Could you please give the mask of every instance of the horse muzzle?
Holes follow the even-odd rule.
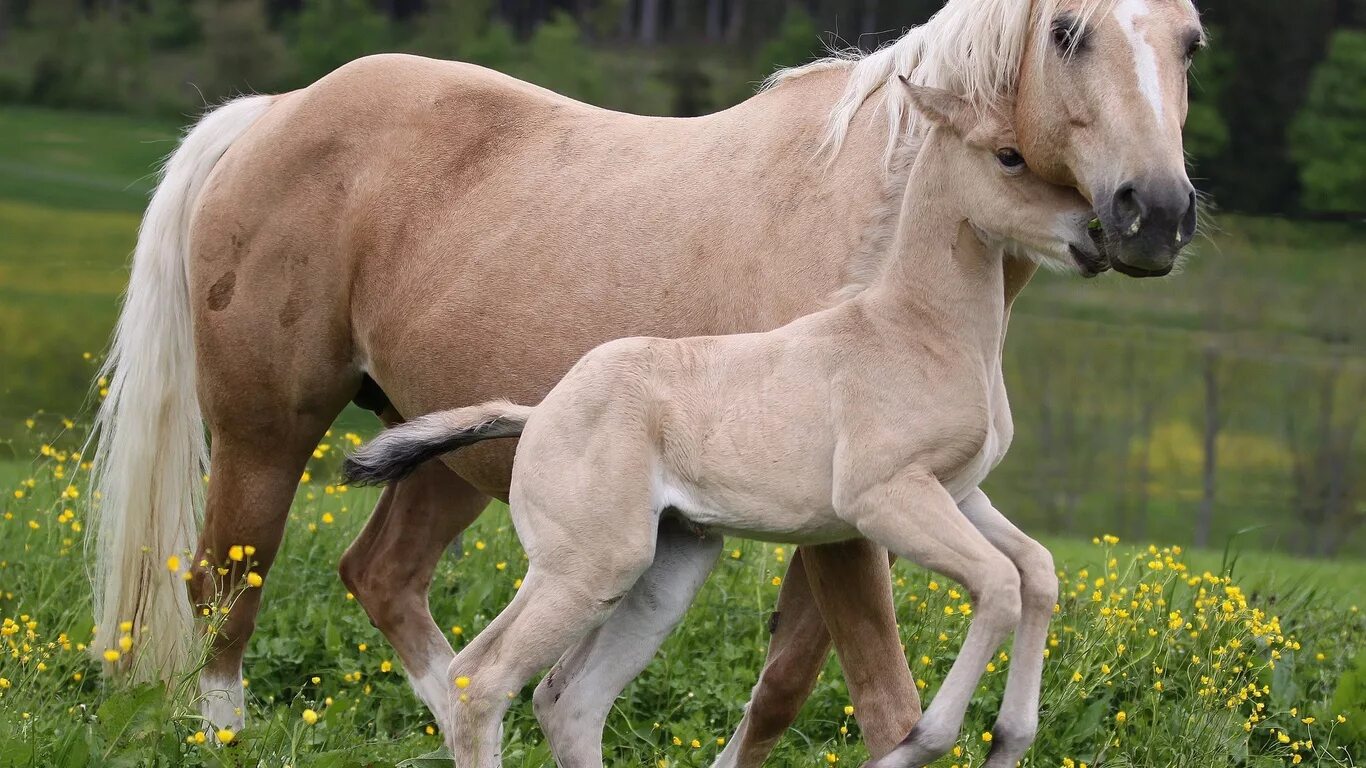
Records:
[[[1126,181],[1117,187],[1106,204],[1097,207],[1105,233],[1107,257],[1116,271],[1134,277],[1164,276],[1171,271],[1181,250],[1193,240],[1196,229],[1196,194],[1190,182],[1185,177],[1165,179],[1149,178]]]

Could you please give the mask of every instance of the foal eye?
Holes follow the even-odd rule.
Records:
[[[995,153],[998,160],[1004,167],[1013,169],[1018,168],[1024,165],[1025,161],[1018,151],[1012,148],[1002,148]]]

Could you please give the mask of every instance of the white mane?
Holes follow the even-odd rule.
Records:
[[[950,0],[925,24],[911,29],[896,41],[870,54],[842,53],[806,65],[777,71],[764,82],[765,89],[808,73],[836,68],[852,68],[845,90],[831,112],[823,148],[837,154],[856,113],[875,92],[901,75],[915,83],[945,89],[962,95],[981,108],[989,108],[1014,94],[1021,63],[1034,35],[1042,37],[1051,34],[1051,21],[1063,0]],[[917,131],[915,113],[909,109],[903,88],[888,88],[884,96],[888,134],[886,156],[889,163],[904,130]],[[1116,0],[1084,0],[1075,13],[1081,24],[1103,8],[1108,9]],[[1036,16],[1042,23],[1030,22]]]

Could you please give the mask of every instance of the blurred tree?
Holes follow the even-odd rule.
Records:
[[[820,37],[820,32],[811,16],[803,8],[794,5],[788,8],[774,38],[761,48],[756,58],[756,71],[760,79],[766,78],[779,69],[804,64],[822,55],[825,49]]]
[[[590,103],[599,104],[603,102],[606,89],[606,79],[598,59],[593,56],[583,41],[579,27],[568,13],[557,12],[546,22],[537,27],[525,47],[525,55],[521,61],[506,68],[512,74],[561,93]]]
[[[426,55],[451,59],[469,57],[467,51],[488,33],[489,27],[496,23],[491,18],[492,0],[429,0],[426,11],[417,21],[417,30],[413,44],[414,49]]]
[[[1292,125],[1290,139],[1293,155],[1300,165],[1299,174],[1303,189],[1303,204],[1306,209],[1321,212],[1346,213],[1366,213],[1366,31],[1344,30],[1334,35],[1327,57],[1315,72],[1305,106]]]
[[[460,54],[461,59],[484,66],[503,71],[510,71],[515,64],[523,60],[524,55],[511,27],[501,20],[496,20],[485,29],[482,35],[470,40]]]
[[[1196,59],[1190,73],[1189,88],[1189,110],[1183,133],[1185,147],[1198,170],[1216,159],[1224,149],[1229,139],[1228,128],[1218,107],[1224,85],[1232,74],[1234,63],[1233,52],[1220,44],[1219,28],[1212,27],[1207,31],[1212,45]]]
[[[193,3],[188,3],[181,0],[150,0],[147,4],[147,18],[148,34],[151,44],[160,49],[182,49],[202,41],[200,18]]]
[[[388,17],[376,11],[367,0],[305,0],[297,20],[297,38],[294,49],[301,75],[306,81],[312,81],[356,58],[386,50],[392,45],[391,23]]]
[[[268,27],[264,4],[259,0],[210,0],[199,4],[198,10],[204,35],[205,77],[199,85],[206,103],[215,103],[225,98],[248,92],[271,90],[282,82],[282,72],[288,69],[285,43]]]
[[[1220,44],[1232,53],[1232,70],[1238,74],[1223,81],[1218,100],[1219,111],[1230,128],[1223,152],[1202,166],[1222,207],[1251,212],[1287,211],[1295,208],[1298,195],[1297,169],[1287,148],[1287,127],[1302,106],[1312,70],[1321,59],[1336,15],[1338,0],[1301,0],[1297,2],[1246,2],[1242,0],[1203,0],[1200,5],[1209,23],[1219,26]]]

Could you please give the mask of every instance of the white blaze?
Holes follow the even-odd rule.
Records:
[[[1134,54],[1135,70],[1139,89],[1147,99],[1159,124],[1163,122],[1163,104],[1156,55],[1155,51],[1137,28],[1136,23],[1138,19],[1147,15],[1149,11],[1147,0],[1120,0],[1115,9],[1115,17],[1129,42]]]

